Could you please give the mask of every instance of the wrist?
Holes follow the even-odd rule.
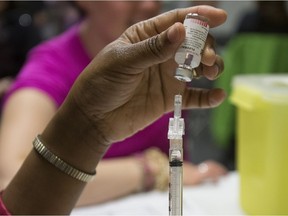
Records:
[[[68,100],[59,109],[42,134],[42,138],[47,147],[55,154],[68,163],[74,166],[83,171],[90,173],[94,171],[96,166],[108,148],[110,146],[99,135],[94,127],[75,104]]]
[[[155,174],[152,170],[152,169],[147,160],[144,153],[138,153],[134,156],[138,163],[139,163],[141,171],[142,171],[140,185],[137,191],[141,192],[142,191],[149,191],[153,189],[155,184]]]
[[[155,179],[154,185],[154,189],[162,191],[166,191],[168,189],[169,181],[169,163],[167,155],[163,153],[160,149],[153,147],[147,150],[146,149],[145,156],[146,158],[152,168],[152,171],[154,175]]]
[[[145,153],[137,154],[136,156],[141,165],[142,171],[143,169],[142,191],[148,191],[154,189],[164,191],[168,189],[169,181],[169,174],[168,157],[162,152],[159,149],[152,147],[143,152]]]
[[[58,156],[56,155],[52,152],[43,144],[41,140],[40,135],[36,135],[38,136],[34,139],[33,144],[34,149],[39,155],[40,156],[55,167],[64,173],[80,181],[84,182],[88,182],[92,180],[95,176],[96,175],[96,171],[92,173],[89,173],[83,172],[72,166],[64,161]]]

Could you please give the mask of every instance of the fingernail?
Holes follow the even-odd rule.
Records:
[[[221,104],[225,98],[226,97],[226,93],[221,89],[214,89],[210,92],[209,99],[209,103],[211,107],[215,107]]]
[[[217,78],[217,77],[219,73],[219,66],[216,64],[213,65],[213,69],[214,73],[213,71],[213,77],[214,79]]]
[[[217,64],[215,64],[208,70],[210,71],[206,73],[207,78],[211,80],[212,80],[216,79],[219,73],[219,68]]]

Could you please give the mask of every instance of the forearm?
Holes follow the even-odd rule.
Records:
[[[94,181],[88,184],[79,200],[78,206],[98,203],[107,201],[137,192],[140,192],[152,190],[168,190],[168,172],[169,168],[167,156],[157,148],[152,147],[142,152],[131,156],[119,158],[102,160],[97,167],[98,174]]]
[[[69,214],[75,205],[85,185],[85,183],[71,177],[50,164],[33,150],[32,150],[18,173],[12,182],[6,189],[3,194],[3,201],[9,210],[13,214]],[[91,135],[92,131],[91,126],[81,114],[71,104],[67,105],[58,112],[44,131],[42,135],[43,142],[50,151],[72,166],[84,172],[93,173],[95,168],[108,146],[101,143],[97,143],[97,136]],[[91,147],[93,140],[97,144],[93,143],[93,148]],[[86,139],[87,132],[89,139]],[[70,120],[72,115],[74,120]]]
[[[121,197],[137,192],[141,189],[143,182],[143,171],[141,166],[135,157],[127,157],[114,159],[110,159],[102,160],[97,167],[97,176],[92,182],[88,183],[81,196],[77,205],[80,206],[100,203],[112,200]]]
[[[29,155],[18,173],[3,193],[3,201],[9,211],[13,214],[29,215],[36,214],[42,215],[43,214],[69,214],[77,200],[85,185],[85,184],[63,173],[43,159],[33,150]]]
[[[15,175],[32,149],[32,141],[35,137],[36,134],[42,133],[48,123],[55,114],[56,108],[54,103],[48,96],[41,92],[39,92],[35,89],[24,88],[18,90],[9,97],[3,106],[1,119],[0,140],[0,164],[1,168],[0,183],[2,189],[6,188],[9,183]]]

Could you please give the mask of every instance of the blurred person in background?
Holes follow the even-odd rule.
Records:
[[[83,19],[62,34],[34,48],[30,53],[27,61],[13,85],[9,90],[4,99],[3,116],[1,124],[0,144],[5,152],[3,156],[5,162],[4,187],[10,181],[31,149],[31,142],[37,133],[41,133],[64,100],[75,80],[81,72],[89,63],[94,56],[109,43],[119,37],[124,30],[133,24],[156,15],[160,12],[161,1],[78,1],[73,3],[82,11]],[[113,144],[104,156],[105,160],[99,162],[97,178],[92,182],[88,184],[78,204],[85,205],[108,201],[131,193],[147,191],[154,189],[164,190],[168,189],[168,153],[169,143],[167,137],[167,131],[170,114],[166,114],[160,119],[130,138]],[[226,173],[226,169],[215,161],[205,161],[205,170],[187,161],[184,165],[184,185],[190,185],[198,184],[209,179],[215,181]],[[218,58],[214,57],[213,62],[208,63],[213,65]],[[115,65],[116,68],[122,65]]]

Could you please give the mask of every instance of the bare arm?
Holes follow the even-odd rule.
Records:
[[[68,214],[73,208],[83,189],[86,184],[67,175],[57,169],[42,158],[33,149],[25,161],[23,165],[13,180],[5,190],[2,197],[5,204],[12,214]],[[84,172],[91,173],[94,171],[96,166],[103,155],[107,147],[97,142],[99,147],[96,152],[83,143],[84,132],[90,123],[84,122],[81,113],[75,113],[75,107],[68,105],[64,111],[58,111],[56,115],[42,134],[44,144],[49,149],[65,161],[71,164]]]
[[[110,201],[116,198],[122,197],[129,194],[139,192],[139,189],[142,185],[142,170],[135,158],[134,156],[130,157],[101,160],[97,167],[97,176],[92,182],[88,183],[81,196],[77,205],[80,206],[101,203],[106,201]]]
[[[45,127],[55,113],[56,108],[52,100],[46,95],[34,89],[24,89],[18,91],[10,97],[5,106],[2,118],[0,134],[0,143],[1,149],[0,153],[1,163],[3,166],[1,170],[0,185],[2,189],[6,187],[20,167],[32,148],[32,141],[36,135],[42,133]],[[79,205],[85,205],[103,202],[123,196],[137,191],[137,190],[141,185],[142,171],[134,157],[129,157],[125,158],[122,158],[110,160],[104,160],[99,164],[98,169],[99,169],[97,177],[94,181],[88,184],[87,188],[83,193],[79,201]],[[123,167],[125,167],[125,175],[122,174]],[[113,179],[117,179],[117,181],[113,181]]]
[[[32,148],[31,142],[38,133],[42,133],[45,127],[54,114],[56,109],[54,104],[48,96],[34,89],[24,89],[16,92],[9,98],[3,110],[2,114],[0,134],[0,151],[1,165],[3,165],[1,173],[2,173],[0,181],[1,181],[2,189],[9,183],[25,159]]]

